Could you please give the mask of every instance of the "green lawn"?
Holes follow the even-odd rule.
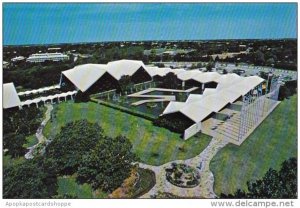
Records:
[[[68,195],[75,196],[80,199],[97,198],[106,198],[108,197],[107,194],[99,191],[93,191],[93,190],[90,185],[86,183],[81,185],[79,185],[76,181],[75,176],[67,176],[63,177],[58,177],[58,191],[57,189],[58,195]]]
[[[278,170],[283,161],[291,157],[297,157],[297,96],[293,96],[288,100],[283,101],[253,133],[246,140],[241,146],[237,146],[230,144],[221,150],[213,159],[210,164],[210,167],[215,177],[215,187],[214,187],[216,194],[224,193],[228,194],[233,193],[239,188],[243,190],[247,191],[247,187],[246,182],[250,180],[254,180],[262,177],[270,167]]]
[[[26,148],[31,147],[38,143],[38,140],[36,136],[35,135],[36,134],[31,135],[26,137],[26,142],[23,146]]]
[[[193,157],[199,154],[207,146],[211,139],[210,137],[199,133],[200,136],[194,137],[186,141],[180,138],[180,135],[169,131],[168,129],[153,126],[151,121],[144,119],[101,105],[92,102],[84,103],[65,102],[54,106],[54,111],[56,111],[56,116],[53,117],[52,122],[48,122],[44,130],[45,136],[50,137],[48,136],[54,137],[60,130],[60,128],[68,122],[81,119],[86,119],[92,122],[98,122],[102,127],[107,135],[114,137],[121,134],[129,138],[133,145],[133,151],[139,156],[141,161],[148,164],[159,165],[177,159],[185,159]],[[179,147],[183,147],[184,150],[179,150]]]

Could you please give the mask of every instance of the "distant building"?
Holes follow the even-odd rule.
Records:
[[[69,56],[61,53],[40,53],[38,54],[33,54],[28,57],[30,58],[27,58],[27,62],[31,62],[35,63],[49,61],[58,61],[69,60]]]
[[[53,53],[54,52],[61,52],[61,48],[57,47],[53,48],[49,48],[47,49],[48,51]]]
[[[5,61],[3,61],[3,69],[7,69],[9,67],[9,63]]]
[[[11,61],[14,62],[19,62],[25,60],[25,57],[21,56],[19,56],[12,58]]]

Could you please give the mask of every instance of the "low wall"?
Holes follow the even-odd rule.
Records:
[[[186,129],[183,136],[184,140],[186,140],[191,137],[198,133],[201,129],[201,122],[197,123],[196,123],[188,128],[189,129]]]

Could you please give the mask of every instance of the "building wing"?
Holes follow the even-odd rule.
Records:
[[[11,108],[19,106],[21,106],[21,102],[18,95],[14,85],[13,83],[5,83],[7,84],[3,84],[3,107],[4,109]]]
[[[101,76],[105,74],[106,70],[106,65],[100,64],[83,64],[85,65],[80,65],[68,70],[62,72],[64,76],[66,76],[80,91],[84,92],[96,82]]]
[[[117,80],[120,80],[121,77],[125,75],[132,76],[138,69],[142,67],[145,69],[145,66],[142,61],[130,60],[119,60],[117,61],[113,61],[108,63],[107,66],[107,72],[111,75]],[[149,75],[151,76],[150,73]]]

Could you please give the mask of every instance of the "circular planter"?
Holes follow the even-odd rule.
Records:
[[[184,188],[192,188],[198,186],[200,182],[200,176],[197,170],[196,169],[185,164],[181,164],[173,163],[172,164],[170,168],[166,168],[166,179],[172,184],[179,187]]]

